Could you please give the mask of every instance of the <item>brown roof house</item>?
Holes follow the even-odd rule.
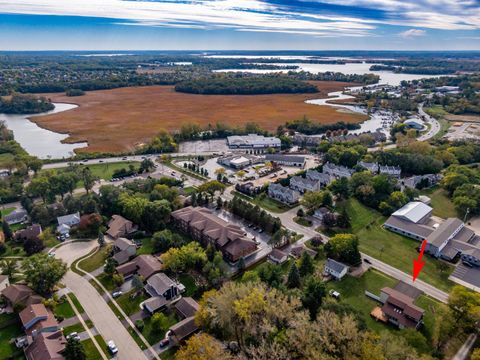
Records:
[[[14,240],[19,242],[23,242],[27,240],[33,240],[37,239],[42,232],[42,226],[38,224],[34,224],[24,229],[20,230],[18,230],[14,235]]]
[[[124,264],[130,260],[130,259],[136,255],[136,244],[132,241],[128,239],[124,238],[118,238],[113,245],[113,257],[116,262],[120,265]]]
[[[25,350],[25,355],[27,360],[61,360],[65,359],[62,353],[64,352],[66,345],[66,340],[61,330],[51,333],[42,333],[37,336],[34,340]]]
[[[269,253],[268,258],[269,261],[275,264],[282,264],[288,260],[288,254],[281,250],[277,249],[271,249],[273,250]]]
[[[121,274],[126,278],[135,274],[139,274],[145,281],[153,275],[161,271],[162,265],[160,261],[155,256],[151,255],[139,255],[129,262],[123,264],[117,267],[116,268],[117,272]]]
[[[169,328],[169,337],[171,341],[175,344],[177,344],[184,340],[198,330],[198,327],[195,322],[195,315],[199,308],[199,304],[193,299],[189,297],[181,299],[175,303],[175,310],[182,320],[176,324]]]
[[[28,305],[41,303],[42,299],[41,296],[37,295],[31,288],[25,285],[21,284],[13,284],[8,286],[4,289],[1,292],[2,297],[6,300],[8,304],[12,306],[19,305],[27,306]]]
[[[247,237],[245,232],[237,225],[231,224],[215,215],[208,209],[200,207],[188,207],[175,211],[171,214],[174,225],[182,231],[189,234],[191,237],[200,242],[205,246],[211,244],[221,251],[225,259],[230,262],[236,262],[241,258],[249,255],[256,251],[257,247],[255,241]]]
[[[380,300],[383,304],[381,309],[384,315],[388,320],[391,323],[395,325],[400,329],[409,328],[417,329],[421,326],[424,312],[425,311],[414,304],[415,299],[406,294],[401,292],[398,290],[387,287],[381,289]]]
[[[301,257],[304,252],[307,252],[313,259],[317,254],[318,253],[314,250],[309,248],[302,244],[303,245],[299,245],[292,248],[290,252],[290,255],[297,259]]]
[[[107,234],[114,239],[122,237],[126,237],[131,234],[135,232],[137,228],[131,221],[126,219],[119,215],[113,215],[111,220],[109,221],[108,226]]]
[[[50,333],[55,332],[59,329],[59,325],[52,312],[46,308],[43,304],[39,303],[40,304],[32,304],[28,306],[18,314],[22,323],[23,328],[27,335],[31,335],[34,339],[39,333]]]

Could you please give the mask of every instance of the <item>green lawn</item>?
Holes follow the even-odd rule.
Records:
[[[101,359],[101,355],[99,353],[97,348],[94,344],[92,340],[90,338],[88,339],[83,341],[82,344],[84,348],[86,355],[86,360],[96,360]],[[100,347],[105,351],[103,352],[108,354],[106,344],[101,335],[96,335],[95,338],[100,346]]]
[[[295,217],[293,220],[300,225],[307,227],[308,227],[312,226],[312,222],[310,220],[306,219],[303,217]]]
[[[77,322],[79,323],[63,328],[63,331],[64,335],[68,335],[74,332],[80,333],[84,331],[85,331],[85,329],[82,324],[83,323]],[[86,324],[89,329],[93,327],[93,324],[91,320],[87,320],[86,323]]]
[[[165,334],[169,327],[175,324],[179,321],[174,314],[170,314],[167,316],[168,320],[168,324],[167,328],[160,331],[157,330],[152,328],[151,319],[151,317],[144,319],[144,323],[145,325],[142,331],[142,335],[146,338],[148,342],[152,345],[163,339],[165,336]]]
[[[72,302],[79,313],[82,314],[85,312],[82,306],[79,301],[73,293],[70,293],[65,296],[68,296]]]
[[[423,190],[420,192],[424,195],[428,195],[431,199],[431,205],[430,205],[433,209],[433,215],[440,217],[445,219],[451,217],[458,217],[458,214],[453,203],[445,190],[437,186],[432,188]]]
[[[112,291],[117,288],[117,286],[113,281],[112,277],[106,274],[107,273],[103,273],[96,277],[99,282],[109,291]],[[93,280],[90,281],[93,282]]]
[[[10,214],[11,213],[15,210],[15,207],[11,207],[9,208],[1,209],[1,216],[3,217]]]
[[[66,299],[63,303],[57,305],[54,312],[55,316],[59,317],[59,316],[64,318],[62,319],[67,319],[72,317],[76,315],[70,304]]]
[[[113,175],[114,171],[124,168],[128,170],[129,165],[133,165],[137,170],[140,164],[139,162],[131,161],[127,161],[123,162],[114,163],[92,164],[93,165],[86,164],[80,167],[88,167],[92,173],[94,175],[102,179],[107,180],[111,180]]]
[[[95,254],[89,257],[78,262],[78,267],[87,272],[91,272],[97,269],[103,265],[104,265],[105,261],[110,253],[111,247],[109,246],[105,246],[97,251]]]
[[[376,321],[370,317],[370,313],[379,303],[369,298],[365,294],[365,290],[366,290],[376,295],[380,295],[380,290],[384,287],[394,287],[397,282],[396,280],[384,274],[373,269],[370,269],[359,278],[348,276],[344,277],[341,281],[330,281],[327,285],[327,290],[334,289],[340,293],[340,301],[348,304],[361,313],[369,329],[379,332],[392,327]]]
[[[189,187],[187,187],[183,188],[182,192],[187,196],[192,194],[192,193],[196,192],[197,189],[191,186]]]
[[[117,303],[128,316],[132,315],[137,312],[141,310],[139,304],[144,301],[148,298],[142,293],[133,298],[130,296],[137,290],[133,290],[123,295],[122,295],[116,299]]]
[[[169,348],[169,349],[165,351],[160,354],[162,360],[170,360],[175,358],[175,355],[177,351],[177,348]]]
[[[254,198],[249,197],[236,191],[232,191],[232,194],[240,198],[250,202],[258,206],[274,213],[284,213],[292,208],[282,203],[267,196],[267,194],[263,193],[258,196]]]
[[[26,254],[22,246],[12,241],[7,241],[5,244],[5,251],[0,255],[0,259],[2,257],[17,256],[22,257],[26,256]]]
[[[194,279],[191,275],[187,274],[182,274],[178,276],[178,281],[183,284],[186,288],[185,293],[182,295],[186,297],[190,297],[195,294],[197,290],[197,286]]]
[[[371,256],[391,265],[407,273],[411,273],[413,259],[418,257],[418,253],[416,249],[419,245],[419,242],[409,238],[401,236],[392,232],[385,230],[382,226],[386,218],[376,211],[363,205],[355,199],[351,198],[342,205],[346,207],[351,220],[351,232],[359,236],[360,250]],[[426,264],[419,276],[420,279],[440,289],[448,292],[454,284],[447,278],[453,270],[453,266],[449,266],[448,270],[443,272],[439,270],[439,261],[426,255],[424,258]]]
[[[140,239],[140,240],[142,244],[140,248],[138,249],[137,250],[137,255],[146,254],[153,254],[154,250],[153,242],[152,238],[142,238],[144,239]]]
[[[13,343],[10,343],[10,341],[19,336],[25,333],[22,331],[20,323],[16,323],[3,328],[0,331],[0,359],[7,359],[11,357],[15,354],[19,353],[19,351]]]

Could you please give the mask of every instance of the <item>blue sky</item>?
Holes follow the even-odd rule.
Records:
[[[381,50],[480,50],[480,0],[263,0],[37,0],[0,0],[0,50],[222,50],[346,50],[350,49]]]

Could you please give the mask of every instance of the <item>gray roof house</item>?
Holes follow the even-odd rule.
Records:
[[[152,297],[148,299],[143,303],[143,309],[152,314],[157,311],[161,309],[174,300],[181,296],[180,293],[179,285],[171,279],[164,273],[156,273],[149,278],[145,287],[145,291]]]
[[[300,167],[302,168],[304,167],[306,162],[306,158],[303,156],[290,155],[272,154],[266,154],[265,156],[265,160],[267,161],[274,162],[281,165],[296,167]]]
[[[113,250],[114,254],[113,257],[116,262],[120,265],[124,264],[136,255],[136,244],[132,241],[128,239],[124,238],[118,238],[113,244]]]
[[[62,225],[63,224],[67,225],[71,227],[79,224],[80,222],[80,213],[78,212],[75,213],[66,215],[58,217],[57,219],[58,225]]]
[[[315,170],[307,170],[306,173],[306,178],[312,180],[319,181],[321,186],[326,186],[330,184],[334,179],[331,175],[324,173],[319,172]]]
[[[279,249],[272,249],[272,250],[268,256],[268,260],[273,263],[276,264],[282,264],[288,260],[288,254],[283,251]]]
[[[379,164],[375,162],[375,163],[361,161],[356,164],[375,174],[377,174],[379,170]]]
[[[293,176],[290,180],[290,185],[289,187],[294,190],[301,192],[299,193],[304,193],[307,191],[319,191],[320,189],[320,182],[317,180],[313,180],[299,176]]]
[[[290,205],[294,204],[298,202],[300,197],[300,193],[296,191],[283,186],[279,184],[271,183],[268,188],[268,193],[269,197],[286,204]]]
[[[379,170],[380,174],[388,175],[393,177],[400,178],[401,174],[401,169],[400,167],[392,166],[387,166],[389,165],[383,166],[381,164]]]
[[[6,221],[8,225],[12,225],[24,222],[28,219],[28,214],[26,210],[22,209],[17,209],[15,210],[9,214],[4,216],[4,220]]]
[[[437,174],[427,174],[425,175],[411,176],[411,177],[403,179],[403,183],[405,187],[412,188],[417,188],[417,184],[418,185],[422,182],[424,182],[426,186],[423,187],[430,187],[438,183],[441,179],[441,175]]]
[[[441,255],[442,251],[449,243],[464,227],[464,223],[460,220],[456,218],[448,218],[434,231],[426,238],[427,244],[425,251],[438,258]]]
[[[348,272],[349,268],[348,266],[342,263],[332,259],[328,258],[325,264],[324,270],[325,274],[331,275],[331,276],[337,280],[341,280]]]
[[[330,175],[336,178],[341,178],[343,177],[350,178],[355,171],[356,170],[352,169],[340,165],[336,165],[329,162],[328,162],[323,165],[323,173]]]

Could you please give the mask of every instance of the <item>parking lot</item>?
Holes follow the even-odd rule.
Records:
[[[454,271],[449,278],[451,280],[455,282],[478,292],[480,292],[480,269],[473,267],[469,267],[460,262],[457,266]]]

